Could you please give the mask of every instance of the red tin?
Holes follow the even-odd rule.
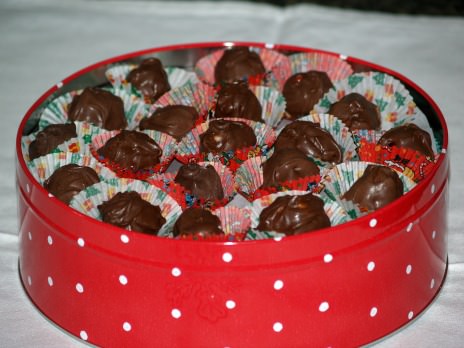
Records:
[[[344,57],[356,70],[376,70],[388,73],[401,80],[410,90],[416,102],[428,117],[433,129],[442,135],[443,149],[431,174],[403,197],[384,208],[349,223],[303,235],[281,239],[238,243],[165,239],[131,232],[102,223],[73,210],[49,195],[30,174],[21,154],[20,137],[32,129],[45,102],[67,91],[104,82],[104,72],[109,64],[154,55],[161,57],[164,63],[192,68],[199,57],[228,44],[219,42],[180,45],[145,50],[109,59],[88,67],[70,76],[43,94],[26,114],[19,128],[17,139],[17,188],[19,205],[20,247],[19,268],[25,290],[36,307],[60,327],[77,337],[100,346],[215,347],[334,347],[357,346],[377,340],[405,325],[425,310],[439,292],[445,278],[447,266],[447,214],[449,175],[448,137],[446,123],[437,105],[422,89],[404,76],[383,67],[351,57]],[[285,52],[316,51],[310,48],[254,43],[239,43],[253,46],[268,47]]]

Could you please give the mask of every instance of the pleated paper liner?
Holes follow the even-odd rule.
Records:
[[[349,162],[341,163],[326,171],[323,175],[318,189],[320,196],[336,202],[347,212],[348,216],[352,219],[362,216],[368,213],[366,210],[360,209],[357,205],[350,201],[341,198],[362,175],[369,164],[376,164],[363,161],[351,161]],[[405,175],[397,171],[394,166],[387,166],[396,171],[403,184],[403,194],[405,194],[411,190],[415,185],[414,181]]]
[[[277,239],[285,238],[285,234],[273,231],[261,231],[256,229],[259,223],[259,217],[263,209],[269,206],[279,197],[289,195],[304,195],[309,193],[306,191],[294,190],[292,191],[279,192],[264,196],[253,201],[250,210],[251,224],[251,228],[246,237],[247,240],[255,240],[272,238]],[[342,207],[335,201],[323,196],[316,195],[324,201],[324,210],[329,218],[332,227],[351,220]]]
[[[124,178],[115,178],[92,185],[82,191],[74,197],[70,203],[70,206],[80,212],[101,221],[101,215],[97,206],[109,200],[119,192],[135,191],[140,194],[141,198],[156,206],[160,207],[162,216],[166,219],[166,223],[163,225],[158,233],[158,236],[165,237],[169,236],[172,232],[172,228],[175,222],[182,212],[181,208],[177,202],[165,192],[154,186],[142,181]]]
[[[262,123],[252,121],[238,118],[225,118],[225,120],[238,121],[247,124],[253,129],[257,140],[256,146],[249,147],[233,151],[222,152],[217,154],[211,153],[201,153],[199,149],[200,145],[200,135],[207,131],[210,121],[206,121],[195,128],[183,138],[178,145],[176,157],[181,163],[202,162],[220,162],[227,167],[234,173],[242,163],[249,158],[262,155],[265,155],[276,139],[275,131],[270,127]]]
[[[289,59],[284,55],[276,51],[264,48],[258,48],[252,47],[250,49],[258,54],[266,70],[266,74],[254,76],[244,77],[244,80],[250,85],[265,85],[277,88],[284,74],[283,71],[290,71],[291,68]],[[195,71],[199,79],[208,84],[213,85],[216,83],[214,75],[214,71],[217,63],[223,55],[225,49],[221,49],[205,56],[198,60],[195,66]]]
[[[234,176],[230,170],[219,162],[197,162],[200,166],[205,167],[209,165],[213,166],[219,177],[224,194],[224,198],[220,200],[215,200],[213,201],[202,199],[194,195],[188,190],[181,185],[175,182],[174,180],[177,173],[168,173],[156,174],[144,180],[156,186],[170,194],[183,207],[190,207],[195,206],[213,209],[224,206],[233,200],[236,194]]]
[[[83,155],[91,155],[90,146],[93,137],[100,134],[107,132],[107,131],[101,128],[97,127],[85,122],[81,122],[75,121],[77,137],[72,138],[64,142],[51,151],[51,153],[69,152],[74,153],[79,153]],[[27,136],[23,136],[21,140],[21,145],[23,156],[26,162],[26,163],[30,163],[29,152],[29,146],[36,138],[38,131]]]
[[[91,153],[98,161],[111,170],[120,178],[129,178],[143,180],[155,174],[166,171],[173,159],[176,147],[176,140],[167,134],[161,132],[150,130],[145,130],[140,133],[145,133],[159,145],[162,151],[162,154],[160,159],[160,163],[150,168],[134,171],[129,168],[122,167],[108,159],[101,156],[96,151],[101,148],[107,141],[121,132],[122,131],[110,131],[100,135],[95,136],[92,140],[91,147]]]
[[[74,91],[66,93],[50,102],[45,108],[42,113],[39,120],[39,128],[40,130],[51,124],[62,124],[68,122],[68,109],[73,99],[73,97],[80,94],[82,90]],[[137,126],[141,119],[147,115],[148,111],[148,106],[138,97],[130,94],[122,88],[109,87],[111,88],[102,88],[121,98],[123,102],[125,115],[128,125],[127,129],[133,129]]]
[[[419,152],[413,149],[383,146],[362,139],[360,144],[359,153],[360,159],[363,161],[386,165],[396,170],[417,183],[427,176],[434,167],[434,159],[428,158]]]
[[[345,79],[334,83],[334,87],[327,92],[315,106],[313,111],[319,113],[328,113],[331,105],[351,93],[358,93],[362,95],[369,101],[377,105],[380,111],[381,119],[381,130],[387,130],[407,122],[413,118],[417,111],[417,107],[411,95],[404,85],[398,80],[387,74],[379,72],[364,72],[352,74]]]
[[[287,181],[280,183],[278,187],[261,187],[263,183],[263,170],[262,165],[267,159],[268,157],[258,156],[246,160],[238,169],[235,174],[235,182],[237,189],[247,200],[251,201],[273,193],[284,191],[298,190],[311,192],[319,183],[321,178],[320,175],[310,176],[295,180]]]

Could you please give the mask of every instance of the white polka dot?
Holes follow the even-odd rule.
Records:
[[[47,237],[47,241],[49,245],[52,245],[53,243],[53,239],[50,235]]]
[[[340,59],[345,60],[347,59],[347,55],[341,54],[339,55]]]
[[[374,261],[370,261],[367,265],[367,270],[370,272],[374,270],[376,265],[375,266],[375,262]]]
[[[413,225],[412,221],[411,223],[409,223],[406,229],[406,232],[410,232],[412,229]]]
[[[443,148],[441,152],[444,154],[446,154],[447,151],[446,148]]]
[[[436,233],[435,229],[432,233],[432,239],[435,239],[436,237]]]
[[[123,325],[123,330],[127,332],[131,331],[132,328],[130,323],[128,322],[124,322]]]
[[[87,335],[86,331],[82,330],[81,332],[80,330],[80,335],[81,339],[87,341],[88,337],[88,333]]]
[[[276,236],[272,239],[274,239],[274,241],[278,242],[282,240],[284,238],[281,236]]]
[[[227,252],[225,252],[222,256],[223,261],[227,263],[232,261],[233,257],[231,253]]]
[[[265,46],[265,48],[269,49],[273,49],[275,45],[272,43],[266,43]]]
[[[410,311],[408,314],[408,319],[411,320],[412,319],[414,315],[413,311]]]
[[[50,276],[48,276],[48,283],[50,287],[53,286],[54,282],[53,283],[53,278]]]
[[[126,244],[129,243],[129,237],[127,235],[123,234],[120,236],[121,241]]]
[[[436,279],[432,278],[430,284],[430,288],[433,289],[435,285],[435,280]]]
[[[435,186],[436,185],[432,184],[431,189],[431,193],[434,194],[435,192]]]
[[[77,283],[75,287],[77,292],[79,293],[83,293],[84,292],[84,288],[82,284],[81,283]]]
[[[374,218],[369,221],[369,225],[372,229],[373,228],[377,225],[377,219]]]
[[[181,311],[178,309],[172,309],[171,314],[173,318],[178,319],[181,317]]]
[[[48,193],[48,197],[50,198],[55,197],[50,193]]]
[[[26,190],[29,194],[30,192],[30,188],[29,184],[26,184]]]
[[[329,303],[327,302],[322,302],[319,307],[319,311],[322,312],[326,312],[329,308]]]
[[[28,236],[29,240],[32,240],[32,233],[30,232],[28,232]]]
[[[273,324],[273,330],[276,332],[281,332],[283,328],[283,324],[279,322],[277,322]]]
[[[377,307],[372,307],[370,311],[370,315],[371,317],[375,317],[376,316],[378,311]]]
[[[80,247],[84,247],[85,245],[85,240],[82,238],[78,238],[77,243]]]
[[[284,284],[285,283],[281,280],[276,280],[274,283],[274,289],[277,290],[281,290],[283,288]]]
[[[177,277],[179,277],[182,273],[180,269],[176,267],[175,267],[173,268],[172,268],[171,272],[172,276]]]
[[[28,276],[27,279],[27,281],[30,287],[32,284],[32,280],[31,276]]]
[[[127,277],[125,275],[121,275],[120,274],[119,279],[120,284],[125,285],[127,285],[128,281]]]
[[[324,258],[324,262],[326,263],[330,263],[333,259],[333,256],[330,254],[325,254],[323,260]]]
[[[235,301],[231,300],[227,300],[226,302],[226,306],[228,309],[232,309],[235,308],[236,304]]]
[[[407,265],[406,270],[406,274],[409,274],[407,275],[411,274],[412,270],[412,265],[408,264],[410,265]]]

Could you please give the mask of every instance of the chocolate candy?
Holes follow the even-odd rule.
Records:
[[[182,213],[174,224],[173,234],[176,238],[178,236],[183,237],[190,236],[204,238],[210,237],[216,235],[223,235],[220,219],[209,211],[202,208],[196,208],[192,207],[187,209]]]
[[[283,149],[297,149],[307,156],[319,159],[325,162],[334,163],[342,163],[342,151],[340,147],[329,132],[315,123],[307,121],[295,121],[285,127],[278,136],[274,145],[274,148],[278,150]]]
[[[217,153],[229,151],[234,151],[239,149],[256,145],[256,137],[252,128],[246,124],[241,122],[228,120],[219,119],[210,122],[207,131],[200,135],[200,152],[206,152]]]
[[[133,171],[137,171],[143,169],[148,169],[160,163],[162,151],[158,144],[146,134],[140,132],[123,130],[123,131],[107,141],[97,152],[100,155],[123,168],[131,169]]]
[[[168,79],[167,73],[165,71],[160,60],[156,58],[150,58],[141,62],[141,64],[130,72],[127,77],[127,81],[129,82],[142,93],[142,95],[150,99],[152,102],[157,100],[162,95],[171,89]]]
[[[415,150],[427,157],[434,158],[434,153],[432,147],[431,137],[429,133],[423,130],[416,125],[411,123],[396,127],[389,130],[379,139],[378,144],[389,147],[393,146],[407,148]]]
[[[362,208],[370,210],[376,210],[392,202],[403,195],[403,184],[396,172],[388,167],[376,165],[368,165],[363,174],[342,197],[347,200],[350,200],[357,204]]]
[[[142,130],[146,129],[155,130],[166,133],[170,135],[179,141],[193,128],[199,116],[198,113],[194,107],[179,105],[171,105],[159,108],[149,117],[144,119],[140,123],[139,128]]]
[[[230,49],[226,49],[216,65],[215,70],[215,79],[216,83],[231,83],[235,81],[241,81],[245,80],[249,77],[264,74],[265,72],[265,68],[259,56],[256,52],[251,51],[246,47],[233,47]]]
[[[287,235],[295,235],[331,226],[330,220],[324,210],[324,203],[320,198],[310,193],[303,195],[288,195],[279,197],[270,205],[263,210],[259,217],[259,223],[257,227],[258,230],[279,232]]]
[[[248,119],[259,122],[262,122],[261,113],[262,115],[262,108],[260,103],[256,96],[248,87],[245,83],[225,84],[220,90],[218,94],[217,101],[215,109],[214,118],[230,117],[234,117]]]
[[[100,180],[96,172],[92,168],[75,164],[68,164],[61,167],[54,171],[52,175],[44,182],[44,188],[64,203],[68,204],[75,195],[89,186],[98,183]]]
[[[120,192],[107,201],[98,206],[98,211],[99,209],[103,221],[119,227],[152,235],[156,235],[166,221],[162,214],[159,206],[155,206],[141,198],[138,192],[130,191],[132,192]]]
[[[46,127],[41,131],[37,133],[36,138],[29,146],[29,156],[30,160],[43,156],[50,153],[61,144],[68,140],[77,136],[75,123],[69,123],[67,124],[56,124],[50,125]]]
[[[125,117],[123,100],[120,97],[116,96],[109,92],[99,88],[85,88],[80,95],[75,95],[69,107],[68,114],[68,118],[73,121],[80,121],[87,122],[99,127],[109,130],[117,130],[127,128],[127,121]]]
[[[193,163],[181,166],[174,180],[191,192],[194,196],[207,201],[212,201],[224,199],[224,195],[221,180],[218,174],[212,165],[208,165],[204,168],[198,164]]]
[[[291,149],[283,149],[279,150],[276,150],[273,154],[267,161],[263,163],[263,182],[262,187],[276,187],[283,183],[283,182],[295,180],[315,175],[319,175],[320,171],[317,165],[303,153],[297,150]]]
[[[312,110],[314,106],[330,88],[334,87],[333,86],[328,76],[325,72],[315,71],[311,71],[303,73],[298,73],[293,75],[285,82],[282,93],[286,101],[286,110],[292,120],[308,114]]]
[[[330,106],[329,113],[341,119],[350,130],[359,129],[370,129],[377,130],[380,128],[381,122],[380,113],[378,107],[374,104],[370,102],[363,96],[357,93],[352,93],[345,96],[337,102]]]

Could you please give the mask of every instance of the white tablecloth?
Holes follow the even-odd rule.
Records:
[[[334,51],[375,62],[400,72],[414,81],[433,97],[446,117],[450,134],[451,182],[449,213],[449,267],[447,280],[439,297],[427,311],[405,328],[378,343],[377,347],[445,347],[462,346],[464,339],[464,326],[461,321],[464,314],[464,164],[462,153],[464,146],[463,82],[464,78],[464,18],[415,17],[332,9],[309,5],[300,5],[284,8],[241,2],[189,2],[71,1],[47,0],[43,1],[3,0],[0,4],[0,113],[1,120],[0,157],[0,347],[74,347],[82,345],[81,341],[72,338],[45,319],[28,300],[20,284],[17,270],[18,248],[14,159],[14,141],[19,122],[31,104],[49,87],[81,68],[102,59],[128,52],[161,45],[190,42],[231,40],[294,44]]]

